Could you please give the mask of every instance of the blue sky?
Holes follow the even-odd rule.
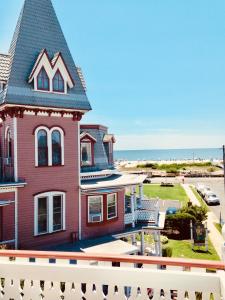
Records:
[[[107,0],[52,0],[75,61],[77,65],[81,66],[87,82],[89,98],[93,107],[93,111],[87,114],[83,121],[87,123],[99,123],[107,125],[117,138],[116,149],[148,149],[169,148],[220,147],[225,141],[225,23],[224,19],[225,11],[225,2],[221,0],[212,1],[208,0]],[[23,0],[6,0],[1,8],[0,31],[0,51],[7,52],[12,35]]]

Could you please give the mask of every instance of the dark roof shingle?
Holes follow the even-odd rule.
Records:
[[[10,55],[6,54],[1,54],[0,52],[0,82],[7,82],[9,77],[10,63]]]

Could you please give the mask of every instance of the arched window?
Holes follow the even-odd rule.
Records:
[[[57,71],[53,79],[53,91],[58,92],[62,92],[63,94],[64,90],[64,81],[59,71]]]
[[[57,130],[53,130],[51,135],[52,145],[52,165],[61,165],[62,163],[62,157],[61,140],[61,133]]]
[[[40,129],[42,130],[39,130],[37,135],[38,149],[38,166],[47,166],[48,164],[48,140],[47,133],[44,129]]]
[[[43,66],[40,72],[37,77],[37,89],[40,90],[44,90],[49,91],[49,78],[44,68]]]
[[[50,129],[46,126],[41,126],[37,128],[36,128],[34,133],[35,135],[35,165],[36,167],[47,166],[57,166],[64,165],[64,131],[59,127],[54,127]]]

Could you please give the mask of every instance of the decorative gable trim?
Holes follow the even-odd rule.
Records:
[[[90,134],[86,132],[83,132],[80,136],[80,140],[81,142],[85,140],[91,141],[95,143],[98,141]]]
[[[50,87],[49,92],[57,93],[53,90],[53,79],[57,71],[59,71],[63,78],[64,82],[64,93],[67,93],[67,85],[69,88],[73,88],[75,84],[73,79],[67,67],[63,58],[62,54],[59,52],[55,54],[52,60],[50,60],[50,58],[48,54],[46,49],[43,49],[39,55],[35,63],[31,73],[29,77],[28,82],[30,83],[34,81],[34,89],[38,91],[37,84],[37,78],[40,71],[44,66],[45,71],[46,71],[50,81]]]

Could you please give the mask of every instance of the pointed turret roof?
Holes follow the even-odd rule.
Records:
[[[0,100],[1,104],[11,104],[66,108],[82,110],[90,110],[91,106],[88,100],[76,66],[74,62],[63,33],[52,4],[50,0],[25,0],[23,7],[20,14],[14,34],[9,51],[10,62],[9,66],[8,75],[4,92],[0,94]],[[42,50],[45,49],[52,60],[56,54],[60,52],[71,76],[75,84],[72,88],[68,90],[68,94],[64,94],[60,95],[52,93],[45,93],[34,91],[32,84],[28,83],[29,76]]]

